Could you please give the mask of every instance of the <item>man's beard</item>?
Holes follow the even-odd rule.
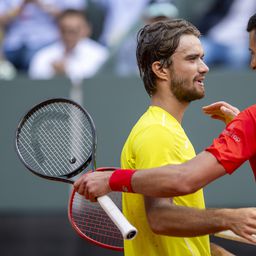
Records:
[[[185,79],[177,77],[178,76],[174,74],[173,80],[172,78],[171,80],[171,84],[170,88],[174,96],[181,102],[189,102],[200,99],[204,97],[204,90],[197,90],[197,88],[195,86],[189,87],[188,86],[190,83],[188,79]]]

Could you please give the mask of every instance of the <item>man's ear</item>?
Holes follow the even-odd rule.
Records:
[[[166,80],[168,79],[167,75],[168,76],[167,68],[164,68],[161,63],[160,61],[156,61],[152,63],[152,70],[155,74],[158,79]]]

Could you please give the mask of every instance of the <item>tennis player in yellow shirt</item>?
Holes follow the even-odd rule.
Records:
[[[186,163],[174,165],[168,163],[182,163],[189,154],[193,155],[193,151],[180,125],[185,109],[190,101],[186,99],[181,100],[180,95],[190,95],[193,88],[197,92],[204,94],[203,79],[207,69],[203,63],[200,43],[195,41],[197,34],[194,39],[180,21],[175,21],[178,28],[162,24],[168,32],[155,25],[152,34],[149,30],[140,33],[139,44],[148,49],[148,55],[144,60],[140,50],[138,50],[138,60],[145,86],[152,99],[152,105],[140,120],[131,133],[124,148],[122,156],[123,167],[132,169],[121,169],[114,172],[96,172],[82,176],[75,183],[75,189],[81,194],[92,201],[96,201],[96,197],[112,191],[125,191],[144,194],[149,196],[174,197],[167,200],[137,197],[133,197],[130,201],[126,194],[124,198],[128,216],[139,225],[146,224],[141,229],[143,234],[132,244],[126,244],[126,255],[137,255],[150,255],[177,255],[209,255],[209,243],[201,235],[229,229],[248,240],[255,243],[255,217],[256,208],[222,209],[214,209],[200,210],[200,203],[190,201],[192,194],[185,197],[176,196],[192,193],[217,178],[226,174],[225,165],[234,163],[232,170],[236,170],[236,165],[255,156],[255,136],[251,137],[244,131],[247,143],[238,143],[234,151],[232,145],[227,142],[229,138],[224,138],[222,134],[215,141],[222,141],[223,146],[218,148],[218,158],[205,151]],[[206,113],[228,124],[227,129],[235,122],[249,127],[253,131],[255,115],[251,115],[254,105],[240,115],[238,109],[224,102],[219,102],[203,108]],[[251,68],[256,69],[255,46],[256,14],[249,18],[247,30],[250,36]],[[166,246],[167,237],[162,235],[181,237],[194,237],[199,236],[198,240],[185,238],[169,253],[169,245]],[[219,247],[211,245],[211,255],[233,255]],[[138,204],[142,205],[137,212],[136,208],[129,208],[129,204],[131,200],[134,207],[135,203],[133,199],[138,200]],[[183,205],[195,203],[196,207],[192,208],[176,205],[180,203]],[[161,34],[161,44],[157,39],[157,29]],[[231,157],[237,161],[217,161]],[[168,42],[171,44],[160,52],[160,48]],[[255,174],[255,161],[249,161]],[[167,54],[168,49],[170,54],[169,62],[165,62]],[[145,165],[146,170],[133,171],[137,168],[144,168]],[[236,149],[245,145],[247,150]],[[150,167],[157,165],[166,165],[159,168]],[[168,139],[164,140],[166,133],[170,133]],[[176,40],[176,48],[170,45]],[[181,147],[186,153],[179,154]],[[191,42],[184,49],[183,44]],[[147,33],[151,36],[151,40],[146,37]],[[241,156],[238,152],[249,154]],[[239,116],[229,123],[237,114]],[[199,60],[196,54],[199,49]],[[175,240],[170,236],[170,242]],[[145,235],[145,244],[142,238]],[[149,254],[151,249],[154,254]],[[167,88],[171,88],[169,94]],[[159,237],[153,235],[159,233]],[[136,241],[142,241],[141,245]],[[153,46],[150,51],[152,40]],[[151,136],[155,137],[148,141]],[[199,195],[200,201],[203,196]],[[157,242],[153,243],[155,237]],[[197,241],[203,242],[199,245]],[[149,83],[153,87],[148,87]],[[175,85],[179,85],[180,90]],[[202,252],[207,249],[207,253]]]
[[[196,155],[193,147],[181,125],[184,113],[190,102],[204,97],[204,84],[205,74],[209,71],[203,60],[204,53],[199,38],[200,33],[193,25],[183,20],[165,21],[146,26],[138,33],[137,61],[144,83],[145,88],[151,99],[151,105],[135,125],[130,134],[123,148],[121,158],[121,168],[126,169],[144,169],[166,165],[186,162]],[[212,233],[214,225],[209,224],[209,217],[207,211],[202,211],[205,207],[203,190],[199,189],[196,193],[184,196],[171,198],[159,198],[145,197],[139,194],[123,193],[123,212],[129,220],[139,231],[138,235],[134,240],[124,241],[125,255],[130,256],[157,256],[161,255],[190,256],[204,256],[211,255],[208,233]],[[164,214],[168,214],[169,223],[158,223]],[[218,217],[217,210],[212,216]],[[226,255],[231,255],[223,249]],[[214,217],[211,221],[216,221]]]
[[[137,61],[144,84],[146,90],[151,99],[151,105],[133,128],[124,146],[121,157],[121,165],[123,169],[144,169],[173,164],[179,164],[187,161],[195,156],[193,147],[181,125],[184,113],[191,101],[203,98],[205,93],[204,86],[205,75],[209,71],[203,60],[204,52],[199,39],[200,33],[192,24],[182,19],[163,21],[144,26],[138,34]],[[230,218],[227,214],[223,217],[225,209],[213,209],[205,210],[203,190],[201,189],[195,193],[184,196],[169,198],[159,198],[147,197],[139,194],[123,193],[123,212],[129,220],[139,231],[135,239],[124,242],[124,251],[126,256],[204,256],[217,255],[216,251],[226,256],[233,255],[217,245],[210,244],[208,234],[214,233],[224,229],[225,218]],[[83,177],[74,184],[80,194],[86,195],[86,191],[83,191]]]
[[[179,256],[192,255],[210,255],[209,242],[208,236],[192,237],[188,238],[159,235],[155,233],[162,233],[161,230],[154,229],[154,219],[151,221],[155,214],[159,214],[157,209],[168,207],[170,210],[171,205],[195,207],[201,209],[205,208],[203,193],[202,189],[197,192],[186,196],[170,198],[159,198],[155,199],[143,196],[139,194],[123,193],[123,212],[131,222],[139,230],[138,237],[131,241],[125,241],[125,255],[133,256],[138,255],[152,256],[163,255],[175,255]],[[121,160],[122,168],[127,169],[136,169],[149,168],[174,163],[181,163],[190,159],[195,156],[193,147],[180,124],[175,117],[165,110],[162,106],[152,105],[140,119],[132,130],[129,137],[126,142],[122,152]],[[181,228],[184,224],[182,218],[191,218],[188,212],[179,211],[175,206],[172,211],[173,217],[173,222],[178,222],[174,226],[173,235],[179,234]]]

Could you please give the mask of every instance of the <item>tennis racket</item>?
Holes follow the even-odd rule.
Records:
[[[74,184],[72,178],[80,173],[84,170],[91,164],[91,169],[95,172],[96,138],[96,134],[94,122],[88,112],[75,102],[67,99],[58,98],[45,101],[35,106],[23,117],[18,126],[16,133],[16,147],[19,158],[27,168],[33,173],[43,178],[51,180]],[[133,239],[137,233],[136,228],[131,225],[124,216],[119,209],[108,196],[97,197],[98,202],[121,232],[124,239]],[[93,212],[91,214],[93,218]]]
[[[109,217],[99,204],[90,202],[89,200],[84,200],[84,197],[79,194],[73,189],[69,201],[69,205],[68,212],[69,220],[73,228],[75,229],[79,236],[102,247],[119,251],[123,251],[123,237],[120,231],[115,224],[114,225],[115,220],[111,221]],[[121,209],[122,198],[121,197],[121,193],[116,192],[112,192],[108,194],[112,201]],[[105,167],[103,168],[99,168],[95,171],[102,171],[113,170],[116,168],[110,167]]]

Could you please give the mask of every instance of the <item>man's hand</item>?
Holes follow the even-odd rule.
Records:
[[[246,208],[232,209],[230,213],[227,217],[226,220],[228,223],[228,228],[238,235],[250,241],[251,242],[256,244],[256,208],[250,207],[252,208]]]
[[[90,172],[81,176],[74,184],[74,189],[81,195],[93,202],[97,202],[97,197],[104,195],[110,192],[111,192],[111,190],[109,186],[109,179],[113,172],[114,171],[97,171],[95,172]]]
[[[61,61],[56,61],[52,63],[52,66],[56,75],[62,75],[66,74],[66,70],[65,69],[66,65],[66,61],[64,60],[59,60]]]
[[[225,249],[218,245],[213,243],[210,243],[211,255],[214,256],[235,256],[235,255]]]
[[[211,118],[220,120],[227,124],[233,120],[240,112],[239,109],[223,101],[218,101],[220,102],[216,102],[202,108],[203,112],[211,117]]]

